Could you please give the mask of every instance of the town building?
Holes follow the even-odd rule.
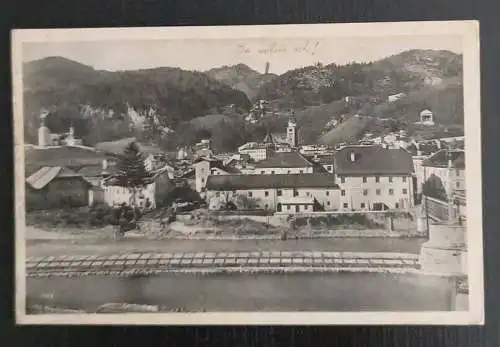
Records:
[[[341,191],[341,210],[372,210],[407,209],[414,206],[414,184],[413,176],[414,170],[411,155],[403,149],[392,149],[379,146],[346,146],[335,153],[334,172]]]
[[[296,150],[291,152],[286,152],[278,153],[267,159],[256,163],[252,173],[256,174],[290,174],[313,173],[315,165],[308,160]]]
[[[253,161],[257,162],[269,158],[274,152],[274,147],[266,143],[248,142],[238,148],[238,153],[242,155],[248,155]]]
[[[331,211],[339,209],[339,188],[335,181],[335,176],[327,173],[310,173],[306,174],[248,175],[237,175],[209,176],[206,185],[207,192],[206,199],[210,209],[215,210],[221,209],[231,200],[237,207],[240,200],[251,201],[253,206],[257,209],[265,209],[280,213],[303,213],[319,211]],[[238,207],[246,210],[245,206]]]
[[[146,170],[151,171],[161,168],[166,164],[166,154],[163,150],[159,148],[154,146],[149,146],[138,142],[134,136],[129,138],[125,138],[113,141],[100,142],[95,145],[95,148],[100,151],[122,157],[124,153],[127,146],[134,142],[139,146],[139,151],[143,154],[144,158],[145,166]]]
[[[428,157],[422,164],[424,171],[423,182],[426,182],[433,174],[440,179],[447,195],[453,194],[457,192],[465,192],[466,187],[465,174],[465,154],[464,150],[456,149],[443,149]]]
[[[240,173],[237,169],[232,167],[224,166],[222,161],[212,157],[203,157],[196,160],[193,165],[195,169],[195,190],[199,193],[203,193],[207,182],[207,178],[212,175],[226,175],[232,173]]]
[[[90,206],[93,202],[93,193],[91,184],[81,175],[63,166],[44,166],[34,172],[26,178],[26,191],[25,193],[27,210],[35,210],[68,207],[73,207]]]
[[[104,198],[104,202],[110,206],[118,206],[125,204],[129,206],[134,204],[133,198],[136,199],[135,203],[138,207],[153,209],[163,204],[163,202],[173,187],[167,168],[163,168],[152,171],[150,176],[146,181],[144,187],[139,187],[135,189],[135,197],[134,194],[134,189],[121,185],[117,176],[115,175],[111,175],[103,179],[102,184]]]

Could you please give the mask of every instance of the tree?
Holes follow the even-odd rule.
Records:
[[[437,199],[443,201],[448,201],[447,193],[442,181],[439,177],[432,173],[425,183],[424,182],[422,191],[424,196],[426,196]]]
[[[128,188],[131,194],[129,205],[132,211],[132,215],[130,215],[128,209],[122,206],[120,214],[123,218],[119,218],[120,232],[122,235],[126,224],[135,224],[139,219],[145,206],[139,206],[137,197],[141,190],[151,183],[152,175],[146,170],[143,156],[136,142],[132,142],[125,148],[122,160],[118,164],[118,172],[115,177],[116,181],[115,185]]]

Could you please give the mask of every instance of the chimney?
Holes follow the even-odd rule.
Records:
[[[350,155],[350,160],[351,162],[355,162],[356,158],[356,154],[353,152],[351,152]]]

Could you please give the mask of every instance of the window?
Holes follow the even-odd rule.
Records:
[[[405,175],[402,179],[403,182],[405,183],[407,181],[407,177]]]
[[[267,191],[264,192],[265,197],[268,197],[269,196],[269,192]]]
[[[365,206],[365,203],[361,203],[360,206],[361,208],[365,208],[366,204]]]
[[[253,195],[253,194],[250,190],[248,193],[248,197],[252,197]]]
[[[348,203],[344,203],[343,206],[344,208],[348,208]]]
[[[367,183],[367,177],[366,177],[361,178],[363,179],[363,183]]]
[[[304,205],[304,210],[308,210],[308,205]]]
[[[306,196],[309,197],[310,195],[310,193],[308,192],[306,192]]]
[[[380,177],[378,176],[375,177],[375,182],[378,183],[380,182]]]
[[[304,170],[300,170],[301,175],[303,172],[304,174]]]
[[[216,194],[216,197],[218,197],[220,196],[220,192],[216,192],[215,196]]]
[[[201,178],[201,183],[203,184],[205,182],[205,178]]]
[[[345,183],[345,177],[341,177],[341,183]]]
[[[288,170],[287,173],[290,174],[291,172],[291,170]]]
[[[376,195],[380,195],[381,194],[381,190],[380,189],[376,189]]]
[[[271,170],[271,174],[275,174],[275,173],[274,169],[272,172]]]
[[[265,171],[262,171],[259,173],[264,174],[265,174]]]
[[[402,192],[405,196],[407,193],[407,189],[402,189]]]
[[[327,201],[327,206],[330,206],[330,201]]]
[[[363,189],[363,195],[366,196],[368,195],[368,189]]]
[[[265,204],[265,209],[268,209],[269,205],[267,204]]]
[[[399,203],[395,203],[395,207],[396,209],[399,208]]]
[[[294,188],[293,195],[295,197],[297,197],[299,195],[297,190],[295,189]]]
[[[346,193],[345,190],[341,190],[341,196],[345,196]]]
[[[282,196],[282,190],[277,190],[277,196]]]
[[[389,195],[394,195],[394,191],[391,187],[391,189],[389,189]]]
[[[326,196],[329,196],[330,194],[330,192],[328,191],[326,191]]]
[[[456,169],[456,176],[460,176],[460,170],[458,169]]]
[[[389,182],[392,183],[393,182],[393,178],[391,175],[389,178]]]
[[[290,210],[291,208],[291,206],[289,205],[287,205],[287,210]]]
[[[460,183],[458,180],[456,183],[456,188],[460,188]]]

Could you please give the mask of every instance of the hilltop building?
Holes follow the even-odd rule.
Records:
[[[432,111],[428,109],[424,109],[424,110],[420,112],[420,119],[419,124],[420,124],[428,126],[433,126],[435,125],[433,112]]]
[[[347,146],[336,152],[334,162],[334,174],[341,191],[341,210],[370,210],[407,209],[414,206],[414,182],[413,177],[414,169],[411,155],[403,149],[392,149],[379,146]]]

